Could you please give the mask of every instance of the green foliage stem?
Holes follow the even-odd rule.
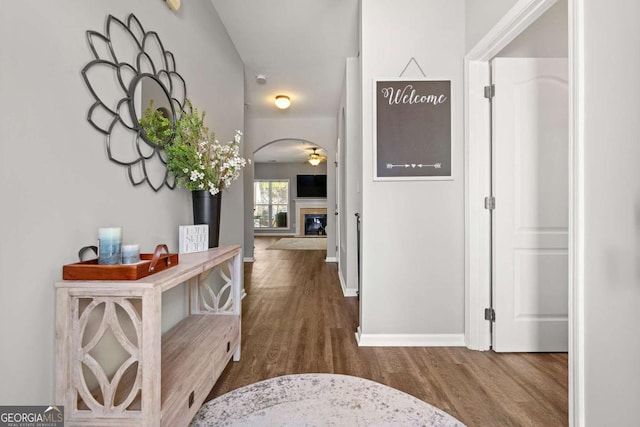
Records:
[[[171,140],[173,135],[173,127],[170,119],[159,109],[153,109],[154,101],[150,100],[150,104],[146,109],[143,117],[140,121],[140,124],[148,140],[154,144],[161,146],[168,144]]]
[[[220,144],[215,138],[215,133],[211,132],[204,124],[205,112],[200,113],[187,98],[185,109],[175,122],[175,126],[167,128],[167,123],[162,118],[162,114],[152,110],[152,103],[145,112],[145,116],[140,122],[146,135],[151,141],[164,148],[167,159],[167,168],[175,177],[179,185],[191,190],[207,190],[214,194],[228,187],[232,181],[238,178],[241,168],[246,165],[246,160],[239,156],[239,144],[242,133],[237,130],[233,141],[226,144]]]

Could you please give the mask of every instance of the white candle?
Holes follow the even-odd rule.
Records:
[[[132,264],[140,262],[140,250],[138,244],[131,244],[127,245],[122,245],[122,264]]]
[[[99,228],[98,232],[99,248],[99,254],[98,263],[105,265],[115,265],[120,264],[121,260],[122,229],[119,227],[107,227],[103,228]]]
[[[103,228],[99,228],[98,232],[98,236],[99,240],[117,240],[121,241],[122,235],[122,229],[119,227],[107,227]]]

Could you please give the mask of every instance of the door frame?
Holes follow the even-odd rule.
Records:
[[[465,182],[465,274],[465,338],[467,347],[476,350],[489,350],[491,342],[489,322],[484,319],[484,308],[488,308],[490,303],[491,259],[491,219],[489,211],[484,208],[484,198],[490,195],[491,173],[491,137],[490,104],[484,96],[484,87],[490,83],[490,60],[526,29],[532,23],[548,10],[558,0],[520,0],[496,25],[465,57]]]
[[[465,162],[465,343],[468,348],[476,350],[490,350],[491,341],[489,321],[484,320],[484,309],[490,306],[491,227],[489,211],[484,208],[484,197],[489,196],[491,178],[490,161],[490,105],[484,96],[484,87],[490,83],[489,61],[558,1],[556,0],[519,0],[496,25],[467,53],[464,60],[465,82],[465,142],[464,146]],[[583,113],[581,105],[583,99],[581,62],[583,49],[583,30],[582,0],[568,0],[569,14],[569,186],[569,423],[574,426],[584,426],[584,328],[582,282],[583,212],[581,208],[583,185],[581,149],[583,141],[582,129]]]
[[[340,150],[342,150],[341,143],[341,135],[337,139],[335,147],[335,160],[334,164],[335,170],[335,202],[332,210],[327,206],[327,215],[333,215],[335,219],[335,237],[336,241],[335,243],[336,249],[335,254],[339,275],[341,277],[341,249],[340,240],[342,231],[341,229],[340,222],[341,218],[340,213],[343,208],[341,207],[340,199],[342,191],[341,187],[342,183],[341,165],[340,158]],[[341,283],[343,290],[345,286]]]

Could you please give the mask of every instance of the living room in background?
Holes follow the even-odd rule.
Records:
[[[289,180],[282,179],[278,180],[254,180],[254,228],[289,228],[289,223],[288,215],[289,209]]]

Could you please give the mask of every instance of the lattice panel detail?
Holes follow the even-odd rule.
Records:
[[[141,396],[142,374],[141,344],[142,340],[142,318],[134,303],[141,304],[141,299],[118,297],[85,297],[81,298],[73,298],[73,337],[72,368],[71,373],[79,409],[89,410],[95,415],[104,415],[113,416],[119,414],[131,413],[134,401],[139,401]],[[98,357],[104,352],[103,347],[97,348],[105,338],[109,342],[108,346],[119,344],[121,353],[125,354],[124,360],[114,371],[112,366],[106,367],[101,364]],[[87,301],[86,307],[82,308]]]
[[[226,263],[227,274],[222,265],[210,271],[215,272],[222,281],[216,280],[207,280],[207,277],[202,277],[199,281],[199,302],[203,312],[214,313],[233,312],[234,303],[233,292],[233,263],[230,261]]]

